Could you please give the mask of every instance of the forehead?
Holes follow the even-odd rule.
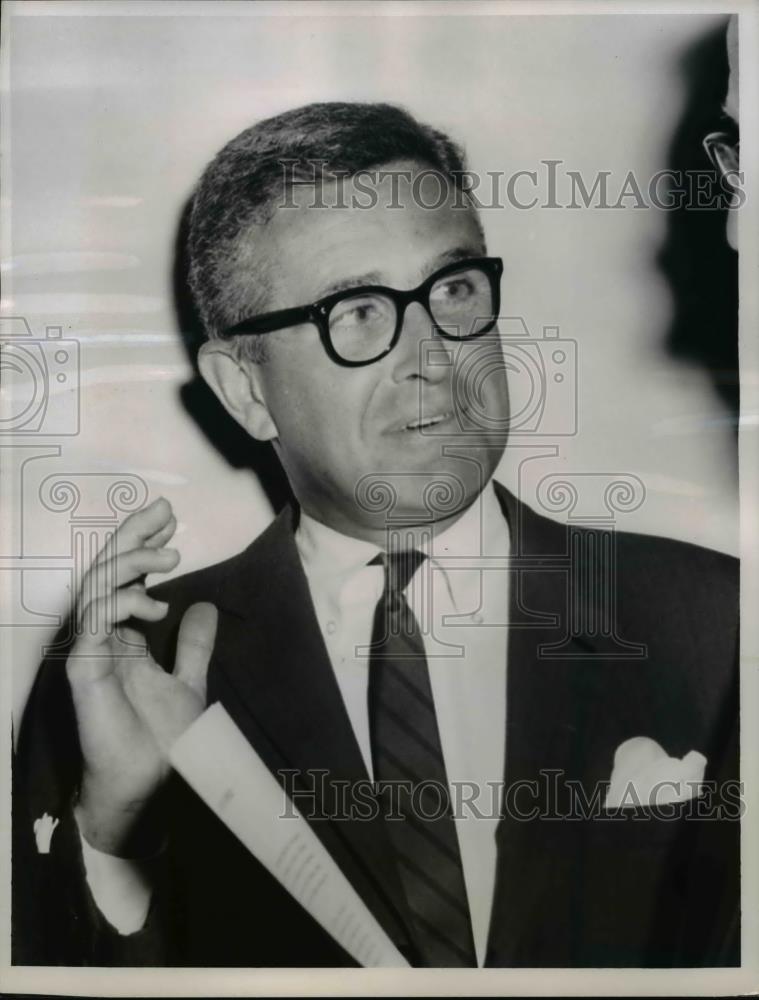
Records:
[[[478,216],[450,180],[419,164],[400,160],[318,188],[309,185],[294,187],[259,236],[267,262],[270,308],[278,308],[319,298],[338,283],[370,276],[373,282],[401,287],[414,287],[429,271],[430,262],[453,249],[466,250],[474,254],[485,252]]]

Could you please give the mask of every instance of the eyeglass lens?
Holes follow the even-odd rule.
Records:
[[[328,320],[330,340],[336,353],[346,361],[368,361],[379,357],[386,352],[392,342],[397,323],[397,305],[391,297],[380,293],[360,293],[340,300],[331,309]],[[482,332],[493,319],[493,296],[490,278],[482,269],[470,267],[443,276],[430,287],[428,300],[430,315],[437,326],[444,327],[447,335],[464,339]]]

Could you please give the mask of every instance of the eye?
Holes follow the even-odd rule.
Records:
[[[432,292],[432,297],[437,300],[443,302],[453,302],[465,300],[470,297],[475,293],[474,283],[469,275],[454,275],[449,278],[443,280],[435,285]]]
[[[330,315],[330,327],[372,327],[385,321],[388,313],[388,305],[384,300],[374,296],[367,295],[346,299],[338,303],[333,309]]]

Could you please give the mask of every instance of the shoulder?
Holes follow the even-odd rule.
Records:
[[[661,536],[572,526],[550,520],[516,500],[518,525],[517,542],[523,550],[549,558],[554,567],[566,563],[566,599],[578,606],[587,601],[588,607],[601,601],[609,613],[615,630],[625,640],[646,645],[648,661],[666,665],[668,672],[687,676],[689,687],[699,692],[706,711],[709,700],[722,698],[735,679],[738,661],[739,605],[739,562],[735,557],[702,546]]]
[[[256,537],[246,549],[227,559],[158,584],[148,590],[150,596],[168,603],[169,610],[165,620],[144,629],[153,657],[166,668],[173,662],[173,650],[180,622],[186,610],[195,603],[206,602],[214,604],[220,612],[234,612],[257,600],[290,561],[287,557],[294,548],[294,527],[296,516],[292,508],[286,507],[261,534]]]
[[[564,570],[575,589],[601,585],[613,588],[617,620],[663,638],[677,632],[682,640],[688,634],[696,642],[725,649],[725,643],[735,645],[737,637],[739,598],[739,562],[735,557],[699,545],[657,535],[641,534],[600,527],[566,524],[547,518],[519,500],[500,484],[496,484],[496,491],[509,524],[512,538],[512,553],[526,559],[526,565]]]
[[[703,641],[709,642],[720,635],[735,638],[737,633],[739,600],[739,561],[733,556],[698,545],[660,536],[618,532],[615,536],[616,576],[620,599],[639,614],[655,615],[661,627],[688,627]]]
[[[620,532],[617,536],[617,568],[619,619],[629,628],[635,628],[652,636],[650,643],[670,655],[677,649],[704,690],[710,688],[709,678],[714,678],[719,663],[731,674],[737,666],[740,597],[739,592],[739,561],[730,555],[700,546],[667,538]]]
[[[582,614],[582,608],[596,608],[598,613],[588,621],[596,638],[605,630],[625,642],[635,644],[645,651],[642,659],[628,661],[638,684],[647,673],[651,680],[652,705],[667,691],[679,714],[686,712],[685,704],[716,742],[736,724],[739,680],[739,563],[736,558],[709,548],[665,537],[590,527],[569,526],[544,517],[518,501],[512,501],[510,514],[517,527],[511,543],[532,556],[531,562],[543,562],[563,573],[565,582],[556,588],[561,604],[552,610],[557,614]]]
[[[733,556],[695,544],[660,536],[617,531],[614,536],[615,577],[621,599],[637,610],[648,607],[663,627],[662,611],[691,623],[696,630],[713,623],[734,632],[737,622],[739,599],[739,561]]]
[[[549,519],[515,498],[509,498],[506,504],[513,535],[516,530],[516,549],[529,555],[574,557],[579,560],[599,559],[608,551],[608,558],[613,559],[617,583],[625,588],[651,589],[655,591],[674,589],[687,591],[690,599],[734,603],[737,599],[739,580],[739,561],[734,556],[695,544],[663,536],[596,527],[571,525]]]
[[[739,577],[739,560],[734,556],[696,544],[661,536],[618,531],[616,535],[618,548],[632,572],[646,573],[650,575],[695,575],[696,581],[707,577],[711,582],[712,590],[716,587],[735,590]]]
[[[248,577],[255,572],[265,573],[281,548],[292,536],[294,515],[290,508],[285,508],[245,549],[222,561],[179,576],[150,588],[150,595],[163,600],[211,600],[241,575]]]

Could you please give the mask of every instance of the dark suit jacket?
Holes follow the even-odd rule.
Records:
[[[497,487],[512,536],[507,694],[506,779],[512,807],[499,824],[497,876],[487,960],[492,966],[718,966],[739,964],[739,829],[737,717],[737,562],[728,556],[664,538],[567,528],[540,516]],[[49,659],[40,671],[24,717],[15,765],[14,852],[14,961],[21,964],[155,964],[211,966],[341,966],[355,963],[272,878],[177,775],[168,789],[170,834],[145,930],[122,938],[101,918],[87,890],[70,806],[79,777],[80,753],[63,659]],[[148,640],[156,660],[170,670],[177,625],[186,607],[198,600],[213,601],[221,614],[208,680],[209,702],[220,701],[272,771],[325,769],[334,780],[367,778],[319,629],[292,533],[296,516],[289,508],[241,555],[155,588],[171,604],[168,620],[149,630]],[[693,816],[681,803],[667,819],[644,807],[613,821],[592,810],[585,816],[566,817],[568,782],[577,782],[591,803],[594,785],[609,779],[618,744],[640,734],[654,739],[673,757],[697,749],[709,759],[705,778],[719,783],[710,818]],[[382,822],[316,820],[313,827],[389,935],[414,964],[401,889]],[[31,824],[45,812],[60,819],[49,854],[37,854]],[[612,589],[597,584],[605,566]],[[319,804],[330,814],[331,788]]]

